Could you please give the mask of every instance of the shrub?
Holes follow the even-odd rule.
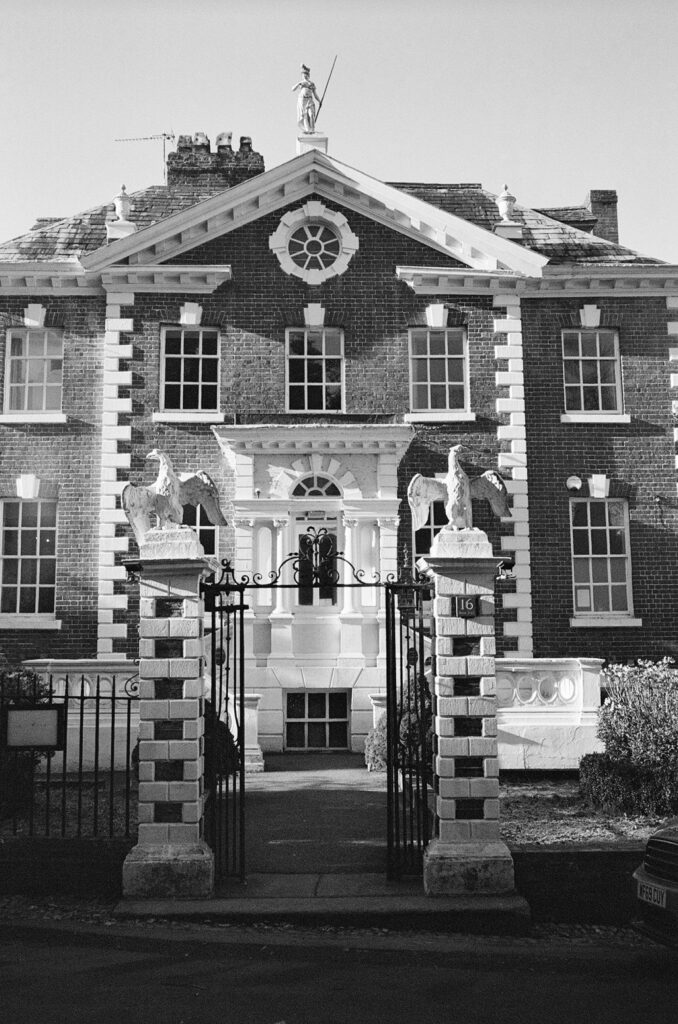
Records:
[[[406,766],[410,756],[416,761],[420,752],[421,740],[421,731],[420,712],[415,705],[413,695],[408,703],[400,703],[397,708],[399,745],[398,756]],[[385,712],[368,734],[365,743],[365,761],[369,771],[387,771],[387,716]],[[423,772],[428,781],[432,780],[432,718],[430,697],[425,694],[421,711],[423,715],[424,747],[423,754]]]
[[[678,673],[673,669],[671,658],[655,663],[643,661],[636,666],[611,665],[605,671],[607,696],[599,712],[598,734],[605,746],[605,753],[588,755],[580,762],[580,783],[583,795],[595,806],[608,811],[632,814],[669,814],[678,809]]]
[[[368,733],[366,738],[364,755],[366,764],[368,771],[386,771],[387,765],[387,717],[385,712],[380,717],[377,723]]]
[[[35,771],[43,755],[33,750],[19,751],[6,750],[0,747],[0,819],[11,818],[30,802]],[[5,706],[27,704],[42,701],[48,695],[48,686],[36,673],[19,667],[2,673],[2,689]]]

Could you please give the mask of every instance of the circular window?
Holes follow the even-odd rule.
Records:
[[[305,478],[299,482],[292,492],[292,496],[301,498],[320,497],[340,497],[341,493],[338,487],[330,480],[326,477],[315,474]]]
[[[359,240],[353,232],[343,214],[329,208],[319,201],[311,200],[300,207],[284,214],[277,229],[269,238],[269,246],[277,257],[284,272],[301,278],[311,285],[318,285],[330,278],[344,273],[359,245]]]
[[[339,257],[341,250],[341,242],[338,236],[327,226],[322,224],[305,224],[292,233],[288,243],[288,252],[293,262],[302,269],[309,270],[323,270],[333,265]]]

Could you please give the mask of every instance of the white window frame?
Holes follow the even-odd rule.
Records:
[[[571,498],[569,504],[573,618],[569,621],[571,626],[637,626],[642,624],[642,620],[634,618],[633,607],[632,573],[628,503],[622,498],[588,498]],[[604,583],[608,587],[609,610],[598,610],[594,608],[594,586],[602,587]],[[607,553],[593,553],[592,533],[594,529],[604,529],[608,538]],[[610,588],[615,582],[618,587],[624,582],[627,608],[614,610]],[[623,528],[624,551],[618,554],[610,553],[609,537],[611,529]],[[602,528],[591,524],[590,507],[594,505],[605,505],[605,524]],[[589,508],[586,527],[575,527],[574,520],[575,507],[585,505]],[[587,553],[575,552],[575,529],[579,535],[585,530],[589,539]],[[613,504],[621,507],[623,520],[620,528],[610,522],[610,509]],[[625,571],[623,581],[612,581],[612,563],[623,563]],[[605,580],[594,580],[593,563],[604,563],[606,567]],[[587,580],[575,580],[575,565],[588,563]],[[578,591],[589,590],[590,608],[578,607]]]
[[[285,337],[285,411],[292,414],[342,415],[346,412],[345,395],[345,342],[343,329],[329,327],[287,327]],[[306,375],[303,383],[306,401],[304,408],[290,408],[290,388],[300,386],[300,382],[290,380],[290,362],[300,362],[307,366],[308,360],[313,358],[322,360],[323,370],[323,380],[321,384],[323,391],[323,408],[308,408],[308,390],[309,383]],[[340,408],[336,409],[325,408],[327,396],[325,389],[336,382],[325,382],[325,362],[331,360],[339,359],[341,365],[340,384]],[[290,337],[294,334],[303,334],[305,348],[308,342],[308,335],[314,333],[321,333],[323,340],[323,354],[319,356],[304,354],[303,356],[291,355],[290,350]],[[325,336],[330,332],[338,336],[340,343],[340,356],[328,356],[324,354],[325,346]],[[310,384],[315,385],[315,381]]]
[[[206,556],[210,556],[217,557],[219,550],[219,532],[218,527],[210,521],[201,504],[194,506],[189,504],[182,507],[184,511],[183,520],[184,525],[189,525],[194,530],[203,546]],[[207,537],[211,537],[211,544],[205,546],[205,541]],[[208,550],[208,547],[213,547],[213,550]]]
[[[160,415],[153,419],[170,421],[174,419],[184,421],[191,419],[197,422],[207,422],[213,419],[222,420],[220,412],[221,350],[220,332],[218,328],[203,326],[171,325],[163,325],[161,332],[160,376]],[[184,334],[197,332],[200,336],[200,355],[187,357],[183,353],[178,357],[171,354],[170,358],[180,358],[182,365],[181,381],[166,381],[166,339],[169,332],[179,332],[182,337],[182,350]],[[216,381],[203,382],[208,386],[214,386],[216,390],[216,399],[214,408],[203,408],[200,389],[203,385],[201,368],[198,382],[184,380],[184,362],[186,358],[196,359],[201,365],[204,359],[215,360],[217,365]],[[168,407],[166,403],[166,387],[178,384],[181,390],[181,398],[183,403],[184,386],[198,386],[199,390],[200,403],[198,407],[185,408],[181,405]],[[202,351],[202,343],[203,335],[216,335],[216,356],[203,356]]]
[[[409,392],[410,413],[404,418],[408,421],[443,420],[474,420],[475,416],[470,409],[470,389],[468,351],[468,335],[466,329],[462,327],[435,328],[429,327],[409,328],[408,337],[408,361],[410,393]],[[416,381],[414,371],[415,362],[429,362],[432,358],[446,361],[451,358],[462,361],[462,382],[448,381],[446,372],[444,381],[431,381],[429,372],[426,381]],[[461,386],[463,390],[463,406],[455,406],[435,407],[431,405],[430,389],[431,385]],[[427,337],[427,349],[430,349],[430,335],[435,334],[445,334],[446,354],[441,356],[431,355],[429,350],[425,356],[413,353],[415,336],[425,333]],[[461,336],[462,344],[462,356],[447,354],[448,337]],[[427,385],[429,400],[427,406],[418,406],[415,402],[415,387]]]
[[[63,331],[52,328],[9,328],[6,333],[6,342],[2,421],[47,421],[64,422],[65,418],[62,413],[63,394],[64,346]],[[27,364],[30,359],[40,360],[43,364],[41,388],[42,392],[42,404],[40,408],[30,409],[24,405],[20,408],[11,408],[11,400],[13,391],[17,390],[17,386],[12,384],[12,366],[17,363]],[[47,386],[56,387],[58,385],[49,385],[46,378],[47,362],[58,359],[61,363],[61,372],[58,384],[59,394],[59,405],[49,409],[45,404]],[[29,348],[32,339],[41,338],[43,355],[38,356],[24,355],[17,357],[12,355],[12,340],[20,337]],[[45,355],[45,346],[49,338],[55,338],[60,344],[60,356]],[[28,382],[24,381],[22,385],[23,400],[26,401]]]
[[[413,560],[415,565],[419,558],[424,557],[430,553],[430,548],[435,538],[448,522],[447,516],[445,512],[445,504],[442,500],[433,502],[430,506],[428,519],[424,525],[419,531],[412,529],[412,544]],[[429,539],[428,549],[425,553],[417,544],[417,538],[418,534],[422,538],[427,535]]]
[[[594,420],[609,422],[630,422],[631,417],[624,413],[623,380],[618,331],[608,328],[566,328],[561,331],[561,357],[563,377],[563,412],[560,422],[590,422]],[[600,365],[612,363],[615,368],[615,380],[614,384],[616,400],[615,408],[606,410],[602,408],[600,387],[608,384],[600,380]],[[614,356],[600,356],[599,351],[599,338],[601,334],[612,335],[614,343]],[[598,368],[596,384],[583,382],[582,365],[584,361],[595,362]],[[596,337],[596,357],[583,356],[582,351],[582,340],[583,336]],[[565,350],[566,338],[575,336],[578,338],[579,355],[575,356],[566,355]],[[599,404],[593,409],[584,408],[584,392],[597,390]],[[577,388],[579,392],[580,408],[568,408],[568,388]],[[567,382],[565,369],[568,364],[576,364],[579,369],[577,382]]]
[[[0,500],[0,628],[15,629],[61,629],[61,622],[56,619],[56,609],[58,578],[57,552],[59,524],[59,512],[56,499],[24,499],[17,497],[5,497]],[[40,553],[40,525],[35,526],[36,540],[36,553],[31,555],[21,553],[21,524],[17,529],[18,537],[17,554],[5,555],[5,542],[6,530],[15,528],[6,526],[6,509],[9,504],[20,504],[20,524],[23,519],[23,506],[39,505],[39,525],[42,518],[42,506],[52,505],[54,509],[54,526],[43,527],[54,531],[53,554]],[[38,581],[41,560],[45,563],[48,559],[54,563],[54,582],[49,585],[53,595],[52,609],[45,611],[38,611],[39,583],[31,584],[34,594],[33,611],[20,610],[20,584],[22,563],[28,561],[36,562],[38,567]],[[12,611],[3,610],[5,563],[10,560],[18,562],[19,576],[15,603]]]

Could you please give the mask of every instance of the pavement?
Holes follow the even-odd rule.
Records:
[[[521,938],[457,936],[352,929],[222,925],[161,921],[120,922],[104,912],[98,925],[58,919],[64,908],[53,908],[54,919],[30,930],[27,921],[0,920],[0,984],[3,1018],[16,1024],[62,1024],[120,1024],[340,1024],[436,1024],[457,1019],[468,1024],[544,1024],[571,1024],[588,1018],[600,1024],[674,1024],[678,986],[675,953],[604,929],[576,936],[539,934]]]
[[[214,899],[178,901],[0,897],[0,933],[86,937],[88,941],[129,940],[152,933],[157,941],[177,941],[181,938],[208,943],[295,945],[350,948],[479,951],[484,943],[556,953],[562,947],[592,950],[599,948],[675,955],[631,928],[599,925],[531,924],[521,902],[499,904],[492,898],[426,898],[420,877],[388,882],[385,873],[386,778],[383,773],[367,773],[360,755],[267,756],[267,772],[248,777],[247,880],[227,879]]]

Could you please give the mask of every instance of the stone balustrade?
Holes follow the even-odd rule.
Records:
[[[576,769],[582,756],[603,748],[596,735],[598,709],[600,705],[600,683],[602,660],[589,658],[537,658],[506,657],[496,661],[498,752],[500,770],[543,770]]]

